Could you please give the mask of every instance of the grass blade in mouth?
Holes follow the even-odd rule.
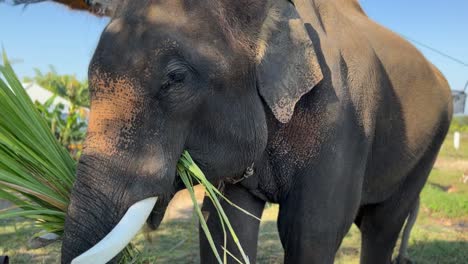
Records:
[[[244,263],[250,263],[248,256],[246,255],[234,230],[228,218],[223,209],[218,197],[225,198],[217,188],[211,184],[200,169],[193,160],[187,151],[184,151],[179,161],[178,172],[187,188],[187,189],[191,190],[191,196],[194,196],[193,191],[193,187],[188,186],[193,182],[184,179],[184,177],[192,177],[195,179],[204,187],[206,194],[211,200],[218,214],[224,232],[226,232],[225,228],[227,228],[232,237],[233,240],[242,256]],[[220,260],[219,255],[217,252],[216,247],[212,245],[212,238],[210,233],[205,231],[205,234],[209,241],[210,245],[219,262]],[[260,221],[260,219],[251,214],[236,205],[235,207],[254,217]],[[206,223],[201,212],[198,212],[200,220]],[[226,245],[224,247],[225,254],[233,255],[226,251]],[[232,205],[233,203],[226,199]],[[225,236],[225,244],[226,244],[226,235]]]

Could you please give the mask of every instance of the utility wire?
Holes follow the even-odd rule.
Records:
[[[400,35],[408,40],[426,48],[429,49],[434,52],[451,60],[466,67],[468,67],[468,63],[467,63],[456,58],[447,54],[432,47],[423,43],[413,39],[404,35],[400,34]]]

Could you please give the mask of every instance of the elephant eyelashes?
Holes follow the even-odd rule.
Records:
[[[190,68],[186,63],[179,60],[172,60],[174,61],[170,61],[167,67],[166,72],[166,76],[165,80],[163,84],[163,88],[167,88],[171,86],[171,85],[178,84],[184,82],[185,79],[188,73]]]
[[[172,72],[168,72],[165,77],[161,86],[162,91],[163,90],[166,90],[170,88],[172,86],[177,85],[183,83],[186,77],[186,71],[174,71]]]
[[[186,74],[186,72],[184,71],[176,71],[168,73],[168,81],[171,83],[179,83],[184,81]]]

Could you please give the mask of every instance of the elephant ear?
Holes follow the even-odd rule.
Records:
[[[274,5],[270,9],[263,25],[259,38],[259,43],[257,49],[257,76],[259,92],[272,111],[275,116],[281,123],[285,123],[289,122],[293,115],[295,106],[302,96],[312,90],[323,78],[322,71],[317,59],[313,44],[307,32],[303,22],[293,5],[285,0],[280,1],[274,1]]]

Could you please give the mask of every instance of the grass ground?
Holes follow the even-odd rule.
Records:
[[[421,196],[422,203],[419,217],[411,236],[409,251],[411,258],[417,263],[468,263],[468,180],[464,184],[462,175],[465,171],[468,177],[468,134],[463,134],[461,150],[455,151],[452,146],[452,135],[448,137],[441,151],[440,155]],[[147,235],[141,234],[135,239],[135,243],[142,253],[141,263],[199,263],[198,256],[198,236],[197,223],[194,217],[179,204],[174,206],[168,218],[157,231]],[[0,221],[0,255],[10,255],[12,263],[59,263],[60,244],[52,245],[42,249],[28,249],[28,240],[37,230],[31,230],[32,223],[24,220],[16,221]],[[282,249],[276,229],[276,218],[279,206],[273,205],[267,208],[264,213],[259,237],[258,264],[282,263]],[[336,263],[358,263],[360,250],[360,235],[358,229],[353,226],[345,238],[337,254]],[[188,198],[180,204],[186,204],[190,203]]]

